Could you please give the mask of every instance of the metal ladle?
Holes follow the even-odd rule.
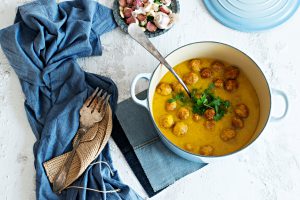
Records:
[[[165,59],[160,53],[154,46],[146,36],[145,34],[139,25],[135,23],[133,23],[129,25],[128,30],[129,35],[142,46],[157,59],[159,60],[161,64],[165,66],[176,78],[183,87],[189,96],[190,98],[191,96],[191,94],[187,86],[186,85],[178,75],[168,63]]]

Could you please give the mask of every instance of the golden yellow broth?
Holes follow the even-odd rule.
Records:
[[[230,93],[221,88],[217,88],[214,90],[214,94],[221,97],[222,99],[229,100],[231,104],[227,114],[220,120],[216,122],[214,129],[210,130],[204,127],[205,118],[201,117],[200,121],[196,122],[192,119],[192,112],[190,108],[190,116],[187,120],[183,120],[188,126],[188,131],[186,135],[182,136],[175,136],[172,132],[172,128],[166,129],[159,124],[159,118],[165,114],[172,114],[176,122],[181,120],[175,114],[180,107],[178,103],[176,111],[166,111],[165,104],[168,99],[172,98],[171,94],[167,96],[163,96],[155,92],[153,100],[153,111],[154,119],[160,130],[172,143],[185,150],[185,145],[189,143],[193,145],[192,153],[199,154],[200,147],[204,145],[211,145],[214,149],[213,155],[225,155],[240,149],[248,143],[254,134],[259,118],[259,101],[256,93],[250,82],[242,71],[241,72],[237,79],[240,87],[235,91]],[[249,109],[249,116],[244,121],[244,126],[242,129],[236,130],[237,134],[235,138],[229,141],[225,141],[221,140],[220,135],[223,129],[230,128],[232,127],[231,122],[232,117],[234,116],[233,107],[239,103],[243,103],[247,105]],[[205,90],[212,81],[213,77],[208,79],[203,79],[198,72],[199,80],[195,85],[189,86],[189,89],[195,88]],[[174,67],[174,69],[179,75],[181,78],[185,74],[192,71],[189,66],[189,61],[186,61]],[[169,71],[161,80],[161,82],[170,83],[176,82],[175,78]],[[212,59],[205,59],[201,58],[202,61],[201,68],[205,67],[209,67],[214,60]],[[230,64],[222,62],[227,66]]]

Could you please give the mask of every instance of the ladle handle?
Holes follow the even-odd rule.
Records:
[[[159,60],[161,64],[165,66],[176,78],[179,82],[184,88],[188,95],[191,97],[191,94],[189,90],[185,84],[182,80],[168,63],[165,59],[146,36],[142,30],[137,24],[134,23],[129,25],[128,30],[129,35],[142,46],[157,59]]]

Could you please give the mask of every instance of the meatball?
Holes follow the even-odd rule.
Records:
[[[169,85],[171,84],[165,83],[160,83],[156,89],[156,91],[157,93],[162,95],[165,96],[171,94],[172,90],[171,86]]]
[[[193,72],[191,72],[189,73],[184,75],[183,79],[186,84],[192,85],[198,82],[199,78],[197,74]]]
[[[172,87],[175,92],[178,93],[186,91],[185,90],[183,86],[178,82],[174,82],[173,84],[172,82]]]
[[[224,81],[221,79],[216,79],[214,82],[215,87],[218,88],[223,88],[224,84]]]
[[[177,122],[174,127],[173,130],[173,134],[177,136],[182,136],[186,134],[188,130],[188,127],[185,123],[181,122]]]
[[[194,59],[190,61],[190,65],[191,69],[195,72],[199,72],[201,69],[201,60],[199,59]]]
[[[198,114],[193,114],[193,117],[192,117],[194,121],[199,121],[201,118],[202,117]]]
[[[167,111],[174,111],[175,110],[177,106],[177,102],[176,101],[170,102],[168,102],[167,100],[166,105],[165,107]]]
[[[216,114],[214,109],[212,108],[208,109],[204,112],[205,119],[206,118],[208,120],[213,120],[215,115]]]
[[[177,114],[178,118],[182,120],[184,120],[188,118],[190,114],[189,110],[187,109],[188,108],[182,107],[178,110]]]
[[[212,72],[211,69],[207,68],[202,68],[204,69],[201,69],[200,73],[201,77],[205,79],[206,78],[210,78],[212,76]]]
[[[228,128],[226,129],[225,129],[221,132],[220,137],[223,141],[228,141],[234,138],[235,138],[236,134],[236,131],[234,129]]]
[[[236,80],[232,80],[230,79],[226,81],[225,84],[225,90],[228,90],[226,91],[231,92],[237,89],[238,87],[238,82]]]
[[[224,75],[226,79],[236,79],[238,76],[240,72],[238,68],[234,66],[230,66],[225,69],[225,73]]]
[[[207,156],[209,156],[213,154],[214,148],[210,145],[203,145],[205,146],[201,146],[200,149],[199,153],[202,155]]]
[[[172,115],[166,114],[168,115],[164,115],[160,117],[160,125],[165,128],[169,128],[173,126],[174,124],[174,119]]]
[[[234,110],[235,113],[238,117],[243,118],[247,118],[249,115],[249,111],[248,107],[244,104],[238,104]]]
[[[186,143],[184,147],[185,149],[189,151],[193,151],[194,149],[194,145],[193,145],[190,143]]]
[[[215,121],[205,121],[204,123],[204,127],[209,130],[210,130],[214,129],[215,125]]]
[[[214,72],[216,72],[220,73],[221,71],[221,74],[224,70],[224,66],[225,67],[223,63],[219,61],[216,61],[212,63],[211,67]]]
[[[242,119],[238,117],[233,117],[232,120],[232,125],[235,129],[236,128],[240,129],[244,127],[244,123]]]

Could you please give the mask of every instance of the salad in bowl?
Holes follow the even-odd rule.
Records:
[[[114,7],[114,16],[116,21],[121,28],[127,33],[127,28],[129,24],[133,23],[137,23],[145,32],[148,37],[154,37],[163,33],[170,29],[173,26],[177,19],[177,14],[179,11],[179,3],[175,0],[116,0]]]

